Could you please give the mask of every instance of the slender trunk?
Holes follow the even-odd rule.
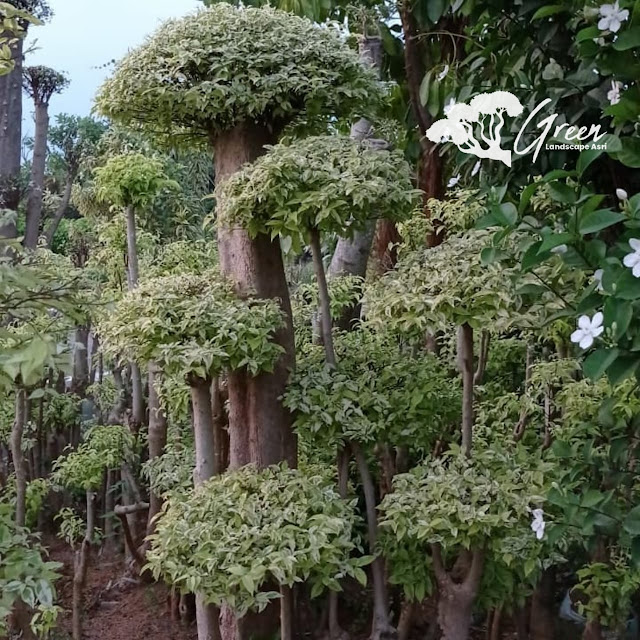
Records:
[[[37,246],[40,229],[44,188],[44,180],[46,165],[47,143],[49,126],[48,103],[35,102],[35,129],[33,154],[31,171],[30,190],[26,210],[26,220],[24,242],[24,246],[34,250]]]
[[[224,414],[224,403],[220,386],[220,378],[216,377],[211,384],[211,409],[213,425],[214,457],[214,474],[222,474],[226,469],[227,434],[224,428],[225,421]]]
[[[458,347],[459,365],[461,372],[463,384],[462,415],[462,448],[466,456],[471,456],[472,440],[472,436],[474,417],[474,379],[473,356],[473,330],[469,324],[466,323],[458,328]]]
[[[332,321],[330,305],[330,300],[322,256],[320,237],[319,231],[315,228],[310,231],[311,249],[315,273],[319,289],[320,314],[321,326],[321,334],[325,352],[326,363],[331,367],[336,367],[336,359],[332,331]]]
[[[149,409],[149,421],[148,438],[149,460],[157,459],[164,453],[167,437],[167,421],[165,412],[161,406],[156,386],[160,381],[161,372],[158,366],[155,362],[150,362],[148,367],[149,373],[149,389],[148,393]],[[150,492],[150,505],[147,523],[147,529],[146,531],[147,537],[153,533],[155,526],[154,519],[159,512],[162,506],[162,501],[161,497],[153,492]],[[144,546],[148,546],[146,542]]]
[[[339,620],[339,592],[331,591],[329,594],[329,637],[333,640],[340,640],[348,634],[340,627]],[[338,490],[341,499],[346,500],[348,495],[349,456],[347,448],[342,448],[338,449],[337,458]]]
[[[104,526],[104,534],[107,548],[112,549],[114,548],[114,529],[113,525],[114,500],[113,489],[115,482],[114,483],[115,470],[107,470],[106,475],[104,502],[105,517]]]
[[[60,223],[64,216],[68,208],[70,203],[74,178],[74,172],[69,171],[65,182],[65,188],[60,203],[52,220],[48,226],[45,233],[46,244],[47,248],[51,249],[55,235]]]
[[[71,387],[71,391],[83,399],[86,395],[86,389],[90,383],[89,378],[89,359],[88,346],[90,329],[89,325],[77,326],[75,332],[75,338],[73,352],[73,373]]]
[[[22,99],[23,39],[19,39],[11,45],[14,68],[10,73],[0,77],[0,210],[5,209],[16,212],[20,201],[20,190],[19,181],[21,162],[22,124]],[[0,225],[0,238],[17,238],[17,232],[15,221]]]
[[[81,544],[80,549],[75,553],[74,566],[73,591],[72,618],[72,628],[73,640],[82,640],[83,601],[84,597],[84,592],[90,559],[91,546],[94,534],[95,524],[95,493],[91,491],[87,491],[86,495],[87,513],[87,525],[85,537]]]
[[[134,206],[128,205],[125,211],[127,247],[128,273],[128,281],[129,289],[135,288],[139,281],[139,268],[138,259],[137,236]]]
[[[22,388],[17,388],[15,394],[15,413],[13,426],[11,434],[11,450],[16,481],[16,516],[15,521],[17,527],[25,527],[25,521],[27,473],[24,456],[22,448],[23,436],[26,418],[26,391]]]
[[[196,455],[196,466],[194,472],[194,483],[196,487],[216,474],[216,457],[211,399],[211,380],[193,379],[190,382],[192,405],[193,425]],[[215,605],[205,603],[202,595],[196,593],[196,614],[198,634],[198,640],[220,640],[219,610]]]
[[[145,421],[145,406],[142,379],[142,374],[140,368],[136,362],[130,362],[131,377],[132,397],[132,426],[134,433],[138,431]]]
[[[377,545],[378,527],[375,491],[375,486],[369,470],[367,460],[358,443],[351,443],[351,448],[355,457],[362,483],[365,498],[367,526],[368,532],[369,551],[375,558],[371,565],[373,585],[374,606],[372,628],[370,636],[371,640],[377,640],[394,637],[395,631],[389,622],[387,590],[386,586],[384,561],[383,557],[377,554]]]
[[[239,291],[254,291],[258,297],[279,300],[286,317],[286,326],[275,334],[275,341],[284,348],[284,353],[277,362],[272,373],[263,373],[254,377],[245,372],[233,372],[228,378],[229,398],[230,468],[236,468],[250,461],[261,467],[286,460],[292,467],[296,466],[297,444],[292,428],[292,417],[281,401],[289,374],[295,365],[295,351],[290,301],[279,241],[262,234],[252,239],[244,229],[219,227],[218,231],[221,271],[232,280]],[[213,138],[216,180],[218,185],[248,162],[252,162],[265,153],[265,145],[275,143],[278,133],[258,125],[246,123]]]
[[[490,635],[489,640],[501,640],[502,630],[502,609],[498,606],[493,612],[491,623]]]
[[[488,360],[489,349],[491,336],[489,332],[483,329],[481,336],[481,340],[478,361],[474,376],[474,385],[482,384],[484,377]]]
[[[582,640],[602,640],[603,636],[602,631],[602,626],[600,622],[596,620],[592,620],[587,622],[584,631],[582,635]]]
[[[285,585],[281,585],[280,590],[281,595],[280,602],[280,640],[293,640],[294,636],[294,625],[293,623],[294,611],[293,592],[291,587]]]
[[[402,604],[401,610],[398,622],[398,640],[408,640],[411,631],[413,618],[416,606],[414,602],[404,600]]]

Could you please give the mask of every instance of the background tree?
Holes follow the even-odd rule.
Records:
[[[68,85],[70,81],[62,74],[45,66],[25,67],[23,74],[23,86],[25,91],[33,99],[35,110],[35,131],[29,193],[26,210],[26,218],[24,242],[25,247],[33,249],[37,246],[41,221],[49,126],[49,117],[48,110],[51,97],[56,93],[62,92]]]

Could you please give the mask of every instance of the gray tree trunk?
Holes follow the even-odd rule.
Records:
[[[56,231],[68,208],[70,203],[74,178],[72,172],[69,172],[66,179],[64,192],[56,213],[53,219],[47,228],[45,234],[46,244],[47,248],[51,249]]]
[[[26,210],[26,223],[24,241],[24,247],[34,250],[37,246],[39,235],[43,201],[45,171],[46,167],[47,145],[49,126],[48,103],[35,102],[35,131],[29,195]]]
[[[216,451],[211,400],[211,380],[196,379],[190,381],[191,389],[193,424],[196,455],[196,466],[194,472],[194,485],[198,486],[216,474]],[[202,595],[196,593],[196,615],[198,635],[198,640],[220,640],[220,612],[216,606],[205,603]]]
[[[11,434],[11,450],[16,481],[16,517],[15,522],[18,527],[25,527],[26,500],[27,473],[24,455],[22,448],[23,436],[26,419],[26,394],[25,390],[21,388],[17,388],[15,394],[15,414],[13,426]]]
[[[365,277],[376,227],[376,219],[371,219],[363,229],[355,232],[352,238],[339,238],[327,272],[330,278],[342,275],[351,275]],[[382,40],[378,37],[369,37],[363,36],[360,41],[360,57],[364,64],[373,67],[380,76],[382,62]],[[370,139],[372,146],[387,147],[383,141],[373,139],[373,127],[367,119],[362,118],[352,126],[350,135],[352,139],[363,142]],[[345,330],[349,329],[353,321],[358,319],[360,315],[360,305],[356,304],[352,307],[345,309],[341,317],[335,324]]]
[[[88,325],[84,325],[75,328],[75,341],[73,353],[73,377],[71,387],[72,392],[83,398],[86,394],[86,389],[90,383],[89,378],[89,362],[88,345],[90,329]]]
[[[137,287],[139,280],[139,269],[137,243],[137,236],[135,218],[135,210],[133,206],[129,205],[125,210],[127,244],[128,276],[128,283],[129,291]],[[138,429],[145,421],[145,408],[143,392],[142,377],[139,365],[133,361],[130,363],[131,373],[132,399],[132,420],[134,428]]]
[[[22,78],[23,56],[23,40],[19,39],[13,46],[15,66],[11,73],[0,77],[0,209],[6,209],[17,212],[20,197],[18,182],[21,160],[22,124]],[[0,226],[0,238],[15,238],[17,234],[15,222]]]
[[[471,326],[466,323],[458,328],[458,361],[463,383],[462,414],[462,448],[466,456],[471,456],[472,440],[472,436],[474,417],[474,357],[473,330]]]

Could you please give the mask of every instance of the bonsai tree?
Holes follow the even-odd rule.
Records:
[[[277,144],[264,156],[227,180],[217,190],[219,216],[223,225],[238,225],[246,229],[251,237],[266,236],[279,237],[298,252],[306,240],[310,245],[319,293],[322,337],[327,365],[336,367],[336,357],[333,343],[331,306],[322,254],[321,233],[332,233],[347,237],[365,226],[369,221],[386,215],[397,219],[407,215],[413,207],[416,193],[412,188],[409,166],[399,153],[372,149],[350,138],[326,136],[308,138],[293,145]],[[373,564],[376,606],[372,637],[378,637],[389,625],[382,563],[378,559]],[[350,446],[356,456],[365,484],[369,518],[371,549],[375,549],[376,539],[375,501],[371,490],[365,458],[354,441]]]
[[[210,271],[200,275],[179,275],[150,279],[128,293],[104,319],[99,330],[106,354],[131,353],[141,362],[154,362],[167,376],[180,377],[188,383],[191,393],[192,415],[196,454],[194,481],[197,486],[223,470],[221,461],[222,439],[221,426],[213,422],[211,388],[213,379],[223,372],[243,370],[251,377],[272,369],[283,348],[274,342],[273,336],[283,323],[282,311],[275,300],[240,299],[233,291],[232,285],[216,272]],[[199,634],[202,638],[219,636],[217,610],[207,607],[205,598],[198,593],[196,601]],[[261,460],[262,452],[253,448],[249,433],[245,430],[246,441],[230,443],[253,453],[255,459]]]
[[[185,140],[208,141],[214,152],[216,182],[220,184],[233,173],[265,152],[265,145],[275,143],[284,127],[296,118],[332,117],[350,114],[379,95],[375,77],[362,66],[357,55],[329,29],[322,28],[302,18],[268,8],[238,8],[222,3],[186,17],[166,23],[154,36],[119,63],[112,78],[104,84],[97,97],[97,106],[104,115],[124,124],[135,125]],[[279,241],[263,232],[251,238],[246,230],[218,226],[221,269],[240,291],[254,291],[258,297],[278,299],[288,320],[275,337],[284,350],[272,372],[249,379],[243,371],[229,375],[231,465],[237,467],[250,461],[249,452],[238,445],[247,429],[253,430],[267,465],[285,459],[295,463],[295,441],[291,432],[291,418],[280,402],[289,370],[293,367],[295,358],[290,306]]]
[[[178,187],[177,183],[167,179],[161,161],[139,154],[125,154],[109,158],[104,166],[95,169],[96,185],[96,193],[98,200],[108,203],[118,209],[124,210],[126,225],[128,268],[128,286],[131,290],[138,285],[139,277],[136,219],[136,211],[140,212],[148,208],[161,191],[165,189]],[[133,397],[132,416],[134,424],[139,427],[145,420],[145,411],[141,375],[138,363],[131,361],[131,370]],[[157,410],[156,406],[151,410]]]
[[[25,67],[23,74],[23,86],[26,93],[33,99],[35,110],[35,127],[29,196],[27,201],[24,246],[31,249],[36,248],[40,231],[40,224],[41,220],[49,127],[49,103],[52,96],[63,91],[68,86],[69,81],[63,74],[44,66]]]
[[[365,292],[368,321],[375,327],[412,333],[420,339],[428,328],[432,332],[450,329],[452,325],[458,328],[458,361],[463,383],[462,422],[462,447],[467,455],[471,454],[474,413],[474,329],[490,329],[503,332],[510,325],[519,301],[513,281],[513,272],[497,262],[484,263],[477,249],[490,243],[490,231],[468,231],[463,234],[449,238],[437,247],[403,254],[395,270],[387,274]]]
[[[488,557],[507,555],[510,551],[508,540],[529,535],[530,511],[544,500],[544,466],[538,457],[530,457],[528,453],[498,447],[477,449],[472,460],[455,445],[445,456],[429,460],[394,479],[392,492],[385,497],[380,507],[382,513],[381,528],[392,532],[400,546],[407,540],[407,549],[420,551],[426,544],[430,547],[433,572],[439,588],[438,605],[438,620],[445,640],[467,640],[474,602],[479,590]],[[456,572],[451,568],[458,563]]]
[[[156,577],[161,577],[183,590],[200,592],[204,600],[219,606],[227,603],[240,617],[251,609],[263,610],[273,598],[281,598],[281,639],[293,639],[293,600],[291,590],[297,583],[308,582],[311,586],[311,596],[315,597],[327,589],[337,590],[341,579],[349,575],[364,584],[367,578],[361,567],[371,559],[353,556],[359,549],[354,503],[340,498],[326,472],[293,470],[281,465],[259,470],[251,465],[208,480],[186,497],[166,503],[153,537],[148,563]],[[280,585],[280,593],[263,590],[269,584]],[[194,553],[195,542],[199,549]]]

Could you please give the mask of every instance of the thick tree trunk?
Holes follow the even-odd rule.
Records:
[[[336,359],[333,341],[332,322],[329,293],[323,261],[321,247],[320,235],[318,229],[312,229],[310,232],[311,250],[314,268],[319,290],[320,314],[320,326],[322,341],[324,346],[326,363],[331,367],[336,367]]]
[[[48,104],[36,101],[35,106],[35,130],[29,195],[26,210],[26,221],[24,241],[24,247],[31,249],[36,249],[40,232],[40,226],[42,211],[44,187],[44,179],[46,166],[47,144],[49,125]]]
[[[371,565],[371,570],[373,581],[374,606],[372,626],[370,640],[383,640],[395,638],[396,630],[390,625],[388,609],[388,599],[386,585],[384,560],[382,556],[378,555],[377,544],[378,531],[377,508],[375,494],[375,486],[369,470],[367,460],[360,446],[356,443],[352,443],[351,447],[355,457],[362,483],[365,499],[369,549],[369,553],[376,556]]]
[[[156,363],[152,362],[149,365],[149,389],[148,393],[149,407],[149,418],[148,439],[149,459],[152,460],[159,457],[164,453],[167,437],[167,422],[166,415],[160,404],[159,397],[156,388],[156,384],[160,382],[161,371]],[[146,536],[152,535],[155,527],[154,518],[159,513],[162,506],[162,498],[151,491],[149,500],[150,504],[147,523]]]
[[[474,418],[474,382],[473,351],[473,329],[466,323],[458,328],[458,358],[463,384],[462,415],[462,449],[467,456],[471,456],[473,426]]]
[[[193,379],[190,382],[191,391],[193,423],[196,455],[196,464],[194,472],[194,483],[196,487],[216,474],[216,456],[211,398],[211,380]],[[220,610],[213,605],[205,603],[203,598],[200,594],[196,594],[196,615],[198,634],[198,640],[220,640]]]
[[[252,461],[260,468],[285,460],[293,467],[296,463],[296,440],[291,427],[292,418],[281,402],[289,374],[295,364],[295,353],[290,301],[279,241],[262,234],[252,240],[244,229],[219,227],[218,240],[222,272],[232,280],[239,291],[253,291],[260,298],[278,299],[286,316],[286,327],[276,333],[275,339],[284,349],[284,353],[277,362],[272,373],[264,373],[254,377],[243,371],[231,372],[228,379],[229,405],[230,467],[236,468]],[[264,127],[247,123],[214,138],[216,183],[220,184],[244,164],[253,161],[265,152],[264,146],[275,142],[278,136]]]
[[[74,178],[74,174],[69,172],[66,179],[64,191],[60,203],[52,220],[48,226],[45,233],[46,244],[47,248],[51,249],[53,244],[53,240],[58,227],[68,208],[70,203]]]
[[[484,552],[476,549],[471,553],[471,562],[462,580],[458,582],[446,571],[440,545],[434,544],[432,548],[433,564],[439,591],[438,604],[438,620],[442,633],[442,640],[468,640],[472,618],[473,606],[479,586],[484,565]]]
[[[280,588],[281,595],[280,604],[280,622],[281,626],[280,633],[280,640],[294,640],[294,604],[293,591],[290,587],[283,585]]]
[[[16,515],[15,522],[18,527],[25,527],[25,522],[27,473],[24,455],[22,448],[23,436],[26,419],[26,391],[21,388],[17,388],[15,394],[15,410],[14,421],[11,436],[11,450],[16,481]]]
[[[94,534],[95,526],[95,493],[91,491],[87,491],[86,495],[87,515],[87,525],[85,537],[79,550],[75,552],[74,567],[72,609],[72,628],[73,640],[82,640],[82,626],[84,603],[83,604],[84,592],[90,559],[91,546]]]
[[[15,64],[14,69],[10,73],[0,77],[0,209],[7,209],[13,211],[17,211],[20,199],[19,178],[21,162],[22,122],[22,79],[23,57],[23,40],[21,39],[11,46]],[[15,222],[10,223],[0,226],[0,238],[15,238],[17,234]]]
[[[405,600],[402,605],[398,623],[398,640],[408,640],[411,631],[414,612],[416,608],[416,604],[413,602]]]
[[[556,609],[554,601],[555,575],[555,571],[553,567],[544,571],[534,591],[531,604],[530,625],[530,634],[531,640],[553,640],[554,636],[555,628]]]

